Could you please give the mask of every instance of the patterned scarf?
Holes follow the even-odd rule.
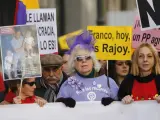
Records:
[[[53,85],[47,84],[45,84],[44,79],[41,79],[40,82],[42,86],[46,88],[46,91],[44,95],[44,99],[48,101],[49,102],[54,102],[56,99],[56,91],[58,90],[59,86],[58,84]]]

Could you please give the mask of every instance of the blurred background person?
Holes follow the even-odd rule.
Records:
[[[65,52],[62,56],[63,61],[62,70],[63,71],[68,75],[69,75],[68,64],[68,62],[70,55],[66,53]]]
[[[114,79],[118,86],[119,86],[124,79],[129,73],[131,68],[131,61],[127,60],[110,60],[109,62],[109,66],[108,70],[109,76],[110,77],[113,79]]]

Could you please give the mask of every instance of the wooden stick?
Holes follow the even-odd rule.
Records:
[[[19,97],[21,94],[22,85],[23,81],[23,76],[21,79],[20,86]]]
[[[22,78],[21,78],[21,82],[20,82],[20,91],[19,91],[19,97],[21,95],[22,83],[23,83],[24,77],[25,76],[25,65],[24,68],[22,69]],[[24,70],[23,70],[24,69]]]

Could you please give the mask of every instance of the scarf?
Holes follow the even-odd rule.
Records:
[[[59,86],[58,84],[53,85],[47,84],[44,82],[44,79],[40,79],[40,82],[43,87],[47,89],[46,90],[44,95],[44,99],[48,101],[49,102],[54,102],[55,101],[57,96],[56,95],[56,91],[58,90]]]

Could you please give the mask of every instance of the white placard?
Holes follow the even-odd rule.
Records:
[[[54,9],[31,9],[27,10],[27,24],[36,24],[37,28],[37,32],[39,39],[40,54],[43,55],[45,54],[56,53],[58,52],[57,33],[57,29],[56,16],[56,9],[52,8]]]
[[[141,30],[147,30],[155,28],[159,28],[160,26],[160,1],[158,0],[137,0],[137,9],[138,7],[139,14],[141,21]]]

